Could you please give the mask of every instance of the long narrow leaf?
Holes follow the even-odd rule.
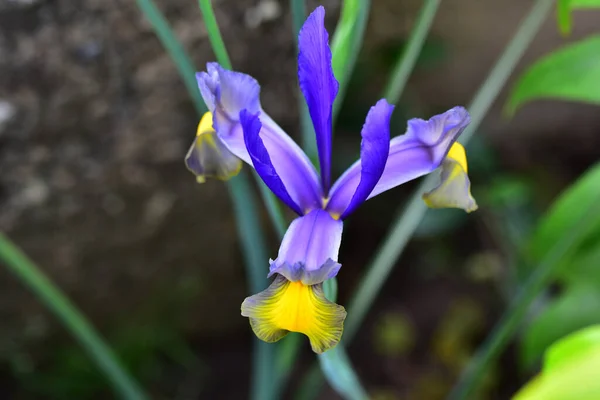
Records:
[[[120,364],[112,350],[102,339],[85,317],[54,284],[50,281],[36,264],[31,260],[5,236],[0,233],[0,261],[32,291],[57,317],[79,342],[97,366],[106,376],[112,385],[115,392],[122,398],[126,400],[143,400],[147,398],[141,389]]]
[[[362,44],[367,23],[370,7],[370,0],[343,0],[341,14],[334,34],[331,46],[332,52],[332,65],[334,74],[339,82],[339,91],[334,105],[333,116],[334,123],[341,106],[350,78],[355,66]]]

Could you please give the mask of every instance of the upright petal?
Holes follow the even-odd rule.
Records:
[[[343,229],[343,222],[332,218],[330,214],[323,210],[317,209],[304,216],[295,219],[290,225],[284,237],[276,260],[271,262],[269,277],[276,273],[283,275],[290,281],[300,281],[305,284],[310,285],[317,284],[335,276],[338,272],[341,266],[337,261]]]
[[[290,331],[304,333],[310,340],[312,350],[316,353],[322,353],[334,347],[340,341],[343,330],[343,322],[347,314],[343,307],[326,299],[321,284],[313,285],[306,285],[301,282],[291,282],[282,276],[278,274],[272,284],[264,291],[245,299],[241,307],[242,316],[249,317],[251,327],[258,338],[267,342],[276,342],[286,335]]]
[[[330,186],[332,127],[332,107],[337,94],[339,85],[333,73],[332,64],[332,56],[328,41],[328,34],[324,26],[325,9],[320,5],[310,14],[299,33],[298,77],[301,90],[306,100],[313,124],[315,129],[321,173],[321,182],[324,194],[326,197]]]
[[[437,115],[426,121],[421,119],[413,119],[408,121],[408,129],[406,133],[391,140],[388,158],[383,174],[367,198],[371,198],[385,191],[433,171],[440,166],[451,146],[469,123],[471,118],[464,107],[456,107],[444,113]],[[332,188],[330,201],[327,209],[334,213],[339,213],[347,208],[359,184],[361,165],[359,160],[349,168],[336,182]]]
[[[206,72],[197,73],[198,84],[203,97],[213,116],[213,125],[223,143],[233,154],[252,166],[252,161],[245,144],[243,131],[239,119],[239,112],[246,108],[251,115],[260,112],[260,121],[262,125],[260,136],[269,155],[273,166],[294,202],[305,211],[322,206],[322,194],[316,170],[308,158],[294,141],[261,109],[259,98],[260,88],[257,82],[250,76],[242,73],[225,70],[216,63],[208,63]]]
[[[271,191],[277,195],[283,202],[300,215],[304,214],[302,210],[291,198],[287,190],[273,166],[271,160],[262,140],[259,135],[262,126],[257,114],[251,114],[245,109],[240,112],[240,120],[244,133],[244,137],[247,149],[249,153],[256,171]]]
[[[242,166],[242,162],[239,158],[232,154],[217,135],[212,126],[212,116],[210,112],[206,112],[202,118],[198,126],[196,137],[185,158],[186,168],[196,175],[196,178],[199,183],[204,183],[207,177],[213,177],[222,180],[227,180],[238,174]]]
[[[341,215],[341,219],[345,218],[367,199],[370,194],[383,174],[388,156],[390,145],[390,138],[389,123],[394,106],[388,104],[386,100],[382,99],[372,107],[367,115],[366,120],[361,132],[362,139],[361,144],[361,156],[359,161],[360,167],[360,178],[359,183],[348,204],[345,199],[341,198],[345,193],[341,191],[332,191],[332,196],[328,204],[327,209],[333,212]],[[337,208],[342,204],[347,205],[345,209]]]
[[[460,143],[455,142],[449,152],[441,167],[441,179],[440,184],[429,192],[423,195],[423,199],[428,207],[433,208],[461,208],[467,212],[471,212],[477,210],[478,206],[470,191],[470,181],[467,172],[467,162],[465,149]]]

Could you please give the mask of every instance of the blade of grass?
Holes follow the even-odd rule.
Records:
[[[210,0],[198,0],[199,5],[207,31],[210,43],[217,59],[220,65],[226,69],[232,70],[232,65],[227,51],[221,35],[220,31]]]
[[[332,52],[332,65],[334,73],[339,83],[339,91],[333,109],[333,115],[332,120],[334,125],[343,101],[348,84],[356,63],[362,44],[368,20],[371,0],[344,0],[342,4],[342,8],[339,20],[335,30],[331,46]]]
[[[261,231],[256,211],[258,207],[249,181],[244,170],[239,175],[229,181],[227,186],[230,192],[237,224],[238,236],[241,241],[243,252],[245,257],[247,274],[250,282],[249,288],[251,293],[258,293],[266,288],[267,259],[265,239]],[[255,351],[253,357],[251,398],[257,400],[274,400],[272,381],[275,372],[274,367],[275,348],[270,344],[254,338]]]
[[[139,8],[141,9],[147,19],[152,25],[155,33],[167,51],[176,66],[181,77],[191,98],[198,114],[203,115],[207,110],[199,91],[195,77],[195,69],[191,60],[181,44],[174,36],[167,21],[152,0],[136,0]]]
[[[384,96],[390,104],[395,104],[398,102],[410,75],[415,65],[429,31],[441,0],[425,0],[406,46],[395,67],[385,91]]]
[[[561,260],[584,240],[597,223],[594,217],[600,210],[600,196],[595,201],[596,206],[590,207],[571,229],[566,232],[533,272],[528,280],[519,291],[509,307],[484,343],[462,373],[461,378],[448,397],[449,400],[461,400],[468,399],[470,395],[477,387],[487,372],[490,366],[506,347],[520,326],[530,307],[533,302],[549,284],[557,269],[562,265]]]
[[[232,65],[219,28],[210,0],[200,0],[198,1],[210,42],[218,62],[222,66],[227,69],[232,70]],[[287,224],[280,207],[277,199],[274,195],[264,184],[257,174],[253,175],[259,187],[262,198],[273,224],[274,228],[279,236],[282,236],[285,231]]]
[[[31,290],[47,308],[51,310],[78,341],[110,382],[116,394],[120,397],[127,400],[142,400],[147,398],[136,382],[120,364],[115,354],[96,331],[82,313],[75,307],[58,287],[54,285],[35,263],[30,259],[7,237],[0,232],[0,258],[7,268]]]
[[[413,194],[404,212],[399,214],[385,240],[378,250],[374,259],[368,268],[359,288],[350,303],[344,341],[349,342],[353,337],[380,289],[403,250],[421,221],[427,210],[421,198],[422,194],[435,183],[437,178],[429,175]],[[460,137],[461,143],[466,144],[471,138],[524,52],[530,44],[552,6],[553,0],[537,0],[524,20],[483,84],[477,92],[468,109],[471,115],[471,122]]]

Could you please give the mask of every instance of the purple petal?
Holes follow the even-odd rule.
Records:
[[[366,118],[361,134],[362,138],[361,147],[361,156],[359,161],[360,167],[360,181],[350,200],[339,198],[351,192],[337,191],[332,190],[332,196],[326,209],[337,214],[341,214],[341,219],[344,219],[366,200],[378,182],[384,171],[390,147],[390,140],[389,123],[394,106],[388,104],[386,100],[382,99],[371,108]],[[336,208],[343,205],[346,209]]]
[[[301,90],[306,100],[313,124],[315,129],[321,173],[321,182],[324,194],[327,195],[330,185],[332,126],[332,107],[337,94],[339,85],[334,75],[331,62],[332,56],[328,41],[328,34],[324,26],[325,9],[321,6],[314,10],[307,19],[299,33],[298,77]]]
[[[280,248],[277,259],[271,263],[269,276],[278,273],[293,281],[301,280],[304,284],[313,285],[335,276],[342,266],[337,262],[343,227],[342,221],[333,219],[329,213],[323,210],[317,209],[304,216],[297,218],[292,222],[285,235]]]
[[[198,84],[203,97],[213,115],[213,126],[224,145],[236,156],[251,166],[253,162],[246,147],[243,130],[239,118],[240,111],[246,109],[252,114],[260,113],[260,121],[262,125],[260,136],[269,155],[273,168],[278,174],[293,201],[304,210],[322,207],[322,194],[316,170],[308,158],[300,148],[261,108],[259,100],[260,87],[256,81],[248,75],[226,70],[215,63],[208,63],[206,72],[197,73]]]
[[[385,191],[431,172],[440,166],[451,146],[469,123],[470,117],[466,109],[462,107],[456,107],[446,112],[433,117],[429,120],[413,119],[408,122],[408,129],[406,133],[391,139],[389,153],[383,174],[367,198],[371,198]],[[361,164],[359,160],[349,168],[334,184],[331,191],[331,200],[328,204],[328,210],[335,212],[346,209],[359,185],[360,179]]]
[[[271,191],[279,197],[283,202],[300,215],[303,214],[302,209],[293,201],[281,179],[274,168],[269,155],[259,134],[262,126],[257,114],[251,114],[246,110],[240,111],[240,119],[244,134],[245,143],[256,171]]]

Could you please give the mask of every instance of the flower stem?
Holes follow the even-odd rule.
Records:
[[[199,5],[207,31],[212,48],[217,60],[222,67],[231,70],[232,66],[229,56],[222,38],[220,31],[210,0],[198,0]]]
[[[415,65],[431,26],[439,6],[441,0],[425,0],[406,46],[395,67],[385,91],[384,96],[390,104],[395,104],[398,102],[410,75]]]
[[[147,398],[140,387],[119,363],[116,356],[84,316],[50,280],[31,259],[26,256],[23,252],[4,235],[0,232],[0,258],[7,268],[32,290],[35,294],[58,318],[79,342],[91,358],[110,381],[116,393],[122,398],[128,400],[142,400]]]

